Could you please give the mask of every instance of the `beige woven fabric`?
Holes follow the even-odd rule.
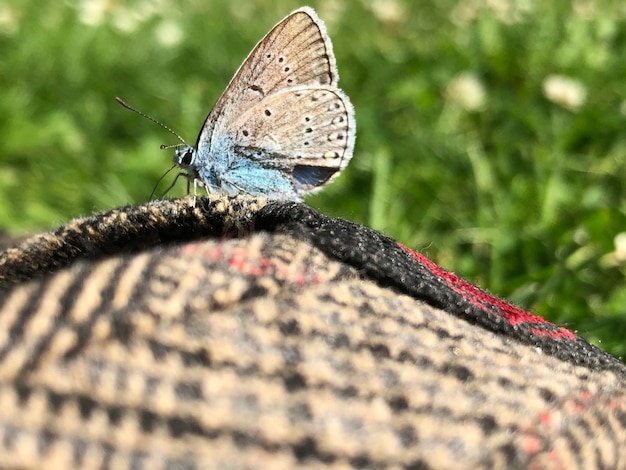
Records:
[[[57,231],[28,239],[0,254],[0,446],[1,468],[91,469],[404,468],[626,468],[626,401],[623,371],[618,364],[608,369],[576,365],[507,336],[496,333],[369,279],[359,268],[342,262],[288,230],[256,231],[253,216],[263,203],[218,200],[193,208],[188,199],[129,208],[73,222]]]

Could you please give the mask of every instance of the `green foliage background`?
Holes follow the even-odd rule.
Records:
[[[358,129],[355,156],[347,170],[323,192],[307,201],[327,215],[344,217],[384,232],[477,284],[555,322],[566,325],[618,357],[626,354],[626,299],[624,242],[615,243],[626,230],[625,170],[626,166],[626,12],[623,2],[502,0],[311,1],[326,23],[334,44],[342,86],[355,105]],[[0,227],[14,234],[54,227],[78,216],[146,200],[159,176],[171,165],[171,151],[161,152],[158,145],[177,143],[172,135],[114,103],[117,95],[173,128],[193,143],[202,121],[249,50],[276,22],[301,4],[293,1],[168,0],[70,0],[63,2],[4,0],[0,5]],[[584,93],[580,107],[546,98],[546,78],[559,74],[581,83]],[[461,73],[471,77],[484,93],[484,103],[474,108],[450,88]],[[186,186],[181,183],[171,194],[182,195]]]

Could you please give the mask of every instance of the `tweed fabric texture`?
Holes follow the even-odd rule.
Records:
[[[305,205],[269,203],[247,198],[222,199],[214,197],[153,202],[78,219],[54,231],[7,244],[0,254],[0,468],[196,469],[236,468],[626,468],[626,369],[622,363],[570,332],[494,297],[381,234],[343,220],[326,218]]]

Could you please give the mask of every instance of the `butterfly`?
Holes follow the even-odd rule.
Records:
[[[291,13],[276,25],[255,47],[242,64],[205,120],[194,146],[183,143],[175,152],[174,163],[194,186],[194,195],[199,186],[210,192],[231,196],[244,193],[276,200],[302,201],[305,194],[318,190],[341,172],[352,158],[356,129],[353,106],[346,94],[337,87],[338,73],[330,39],[323,22],[311,8],[303,7]]]

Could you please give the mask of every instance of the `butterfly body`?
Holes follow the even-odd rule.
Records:
[[[257,45],[243,63],[206,119],[194,146],[186,146],[176,151],[174,162],[195,186],[203,186],[208,192],[232,195],[243,193],[265,196],[271,199],[301,201],[306,193],[316,191],[345,168],[352,156],[355,137],[354,111],[349,99],[337,86],[338,77],[331,43],[323,23],[312,9],[304,7],[292,13],[276,25]]]

